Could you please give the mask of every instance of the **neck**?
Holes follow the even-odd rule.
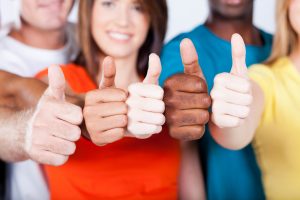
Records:
[[[121,88],[122,89],[127,90],[129,85],[133,83],[140,82],[140,78],[137,71],[137,54],[130,57],[126,58],[113,59],[115,60],[116,68],[116,74],[115,83],[117,88]],[[99,60],[101,61],[102,64],[104,58],[103,58]]]
[[[231,36],[235,33],[239,33],[243,38],[246,44],[251,45],[262,45],[263,43],[262,39],[258,30],[254,26],[252,20],[252,15],[250,15],[246,17],[242,17],[235,19],[227,19],[221,16],[219,16],[215,14],[211,14],[205,24],[214,34],[223,39],[229,41],[231,40]]]
[[[65,29],[55,30],[51,31],[38,29],[24,23],[23,22],[21,30],[13,30],[10,34],[11,37],[17,40],[26,45],[37,48],[52,50],[54,50],[62,48],[65,44],[66,38]]]

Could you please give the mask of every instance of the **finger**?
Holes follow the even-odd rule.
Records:
[[[73,104],[67,102],[53,101],[49,101],[47,102],[46,103],[47,107],[42,109],[45,109],[47,112],[52,114],[54,118],[56,118],[65,121],[74,125],[79,125],[82,123],[83,117],[82,110],[80,107]]]
[[[163,127],[151,124],[142,123],[140,122],[130,121],[127,127],[128,131],[132,134],[135,135],[141,135],[156,134],[161,132],[162,128]]]
[[[129,93],[132,95],[137,95],[143,97],[151,98],[161,100],[163,99],[164,92],[162,88],[160,86],[152,84],[138,83],[134,83],[136,84],[131,84],[128,88]]]
[[[182,60],[184,67],[184,72],[187,74],[191,75],[195,75],[204,79],[205,79],[201,68],[198,61],[198,57],[197,52],[193,43],[191,40],[186,38],[182,40],[180,45],[180,49]]]
[[[224,101],[228,103],[230,103],[243,106],[248,106],[252,104],[253,98],[250,94],[246,94],[229,90],[225,88],[216,88],[214,87],[211,93],[211,96],[213,100],[217,100]]]
[[[158,85],[158,81],[162,68],[160,58],[154,53],[149,56],[149,65],[147,74],[143,82],[144,83],[149,84],[153,84]]]
[[[84,115],[85,117],[92,116],[107,117],[117,115],[126,115],[128,110],[127,108],[127,104],[124,102],[112,102],[108,103],[102,103],[98,105],[92,106],[86,106],[84,109]]]
[[[196,140],[200,139],[203,135],[205,131],[205,126],[201,126],[195,125],[197,126],[189,126],[179,127],[171,126],[170,129],[170,135],[174,138],[181,140],[189,141]]]
[[[250,108],[248,106],[244,106],[227,103],[225,103],[222,101],[221,101],[215,100],[212,107],[212,112],[217,115],[218,114],[224,114],[229,115],[243,119],[244,119],[248,116],[250,112]]]
[[[215,85],[225,86],[226,88],[236,92],[248,94],[252,90],[251,87],[251,82],[243,78],[227,73],[221,73],[216,76],[214,80],[214,85],[217,86]]]
[[[69,141],[74,142],[79,140],[81,135],[81,130],[78,126],[74,125],[72,125],[64,121],[60,120],[56,120],[54,121],[48,121],[54,126],[49,126],[49,132],[54,136],[61,139]]]
[[[219,115],[212,114],[212,119],[213,123],[219,127],[220,128],[233,128],[237,127],[242,123],[242,119],[240,119],[240,118],[228,115],[221,115],[217,114]]]
[[[165,92],[168,91],[179,91],[192,93],[196,93],[207,92],[207,86],[206,82],[202,79],[198,77],[190,75],[184,74],[177,74],[169,78],[165,81],[164,88]]]
[[[53,97],[58,100],[64,100],[65,98],[65,87],[66,83],[65,82],[65,78],[63,73],[60,67],[58,66],[53,65],[48,68],[48,72],[49,86],[45,93],[48,97],[49,96]]]
[[[52,136],[48,135],[50,136],[44,138],[45,140],[44,142],[42,139],[40,146],[41,150],[43,150],[51,152],[57,154],[68,156],[74,154],[76,149],[76,146],[74,142],[67,141],[57,137]]]
[[[168,124],[174,126],[180,127],[185,126],[204,125],[209,122],[209,113],[207,110],[199,109],[180,110],[176,110],[170,109],[166,111],[166,116]]]
[[[123,128],[113,128],[115,129],[111,129],[98,134],[96,134],[92,136],[92,140],[95,144],[99,146],[103,146],[109,144],[110,144],[119,140],[123,138],[125,134],[125,129]]]
[[[248,72],[246,64],[246,50],[244,42],[242,38],[239,34],[233,34],[232,39],[231,37],[232,53],[232,61],[233,65],[231,71],[231,73],[237,76],[244,78],[248,78]]]
[[[164,101],[166,105],[166,107],[170,107],[178,109],[208,109],[211,105],[211,100],[210,96],[206,93],[192,93],[178,92],[174,92],[172,93],[166,93],[164,99]]]
[[[118,128],[123,128],[127,126],[127,120],[128,122],[127,115],[114,115],[116,116],[112,116],[103,118],[97,117],[89,118],[85,118],[86,125],[90,133],[101,133],[108,130]]]
[[[31,158],[35,161],[39,163],[54,166],[60,166],[66,163],[68,159],[68,156],[57,154],[48,151],[40,150],[32,154]]]
[[[165,123],[165,117],[163,114],[159,113],[148,112],[138,109],[130,109],[128,113],[128,118],[133,121],[140,122],[148,124],[151,124],[161,126]]]
[[[163,101],[161,100],[153,99],[149,98],[145,98],[137,96],[132,96],[127,99],[126,103],[128,106],[128,107],[142,110],[150,112],[159,113],[163,113],[165,109],[165,105]]]
[[[110,57],[106,57],[103,62],[102,66],[103,68],[102,72],[102,76],[99,87],[101,89],[115,87],[115,80],[116,72],[116,68],[114,60]]]
[[[93,105],[100,103],[119,102],[125,102],[127,98],[128,94],[124,90],[115,88],[108,88],[106,89],[98,90],[94,90],[87,93],[85,99],[85,104],[86,106]]]

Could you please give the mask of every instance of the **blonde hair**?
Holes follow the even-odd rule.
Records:
[[[272,51],[271,55],[270,56],[266,62],[267,64],[271,64],[275,62],[278,58],[286,56],[290,54],[295,48],[296,47],[298,38],[296,33],[291,24],[289,17],[289,8],[291,0],[277,0],[276,19],[276,30],[274,36]]]

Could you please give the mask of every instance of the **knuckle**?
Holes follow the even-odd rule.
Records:
[[[67,161],[68,160],[68,156],[61,156],[57,158],[53,161],[53,165],[56,166],[60,166],[64,165]]]
[[[172,90],[173,89],[172,84],[173,86],[173,80],[175,77],[176,76],[173,76],[169,77],[169,78],[165,80],[164,84],[164,88]]]
[[[202,98],[201,97],[202,104],[205,105],[203,106],[207,108],[211,106],[212,100],[211,98],[208,94],[206,95]]]
[[[179,120],[180,112],[178,111],[173,111],[169,113],[167,119],[168,119],[168,123],[171,124],[179,124],[177,123],[181,120]]]
[[[204,79],[203,79],[199,77],[195,77],[196,85],[199,89],[201,91],[206,91],[207,89],[207,85]]]
[[[217,74],[214,79],[214,84],[218,85],[222,83],[224,79],[225,75],[225,73],[219,73],[221,74]]]
[[[69,155],[73,155],[74,154],[76,150],[76,146],[75,143],[71,142],[73,143],[70,143],[69,148]]]
[[[78,141],[80,139],[81,135],[81,131],[80,127],[76,126],[74,126],[74,130],[72,131],[73,139],[72,137],[73,141]]]
[[[203,111],[200,115],[200,124],[202,125],[206,125],[204,124],[208,123],[209,119],[210,116],[208,111]]]
[[[248,117],[250,112],[250,108],[248,106],[244,106],[241,114],[241,118],[247,118]]]
[[[121,113],[124,114],[128,113],[128,105],[125,103],[121,103],[120,108]]]
[[[128,122],[128,117],[125,115],[121,115],[121,117],[120,115],[118,120],[119,122],[121,127],[123,127],[127,126]]]

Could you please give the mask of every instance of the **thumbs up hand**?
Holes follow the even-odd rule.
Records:
[[[195,48],[191,40],[185,39],[181,42],[180,47],[181,55],[184,66],[184,73],[175,75],[167,79],[164,86],[165,95],[164,97],[164,101],[166,105],[166,117],[170,133],[172,137],[183,140],[195,140],[201,138],[205,130],[205,125],[209,120],[209,116],[208,109],[211,104],[211,100],[208,94],[207,85],[198,61],[198,56]]]
[[[60,68],[56,66],[50,66],[48,72],[49,82],[49,86],[39,101],[31,119],[28,124],[25,139],[25,151],[29,158],[39,163],[57,166],[64,164],[68,159],[68,157],[74,153],[76,148],[75,142],[81,137],[81,131],[79,127],[82,121],[82,112],[81,108],[65,101],[65,85],[66,85],[64,76]]]
[[[213,100],[212,113],[212,122],[216,125],[221,128],[233,128],[238,126],[243,123],[243,119],[247,118],[250,112],[250,107],[252,103],[253,98],[252,94],[251,83],[248,77],[247,72],[247,67],[245,62],[245,58],[246,54],[245,45],[241,36],[237,34],[233,34],[231,42],[232,42],[232,53],[233,65],[230,73],[222,73],[216,76],[214,80],[214,86],[211,93],[211,96]]]
[[[156,54],[151,54],[149,58],[149,66],[148,71],[146,77],[142,83],[135,83],[130,85],[128,89],[129,91],[129,97],[126,102],[128,106],[128,124],[127,129],[130,135],[141,139],[148,138],[152,135],[161,132],[162,126],[165,122],[165,118],[163,114],[165,107],[163,100],[163,90],[158,84],[158,79],[160,75],[161,71],[161,66],[160,59]]]
[[[109,57],[106,57],[103,62],[102,68],[103,68],[102,74],[102,78],[98,89],[88,92],[85,99],[85,105],[83,111],[85,122],[86,127],[90,138],[92,142],[98,146],[102,146],[119,140],[124,137],[126,131],[127,121],[127,106],[125,102],[128,95],[125,91],[121,89],[115,88],[115,83],[116,69],[115,64],[113,59]]]

